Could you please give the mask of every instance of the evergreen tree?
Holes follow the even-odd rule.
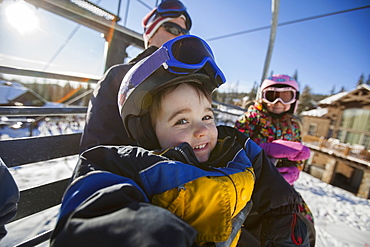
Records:
[[[359,81],[358,79],[357,86],[358,86],[364,83],[364,76],[363,72],[360,76]]]
[[[334,95],[335,93],[335,84],[330,91],[330,95]]]
[[[300,96],[299,103],[297,111],[297,114],[299,114],[303,111],[306,111],[314,108],[313,97],[312,90],[309,86],[305,86]]]
[[[368,78],[366,82],[366,85],[370,85],[370,75],[369,73]]]
[[[88,106],[89,101],[91,97],[92,96],[88,96],[86,95],[83,99],[82,105],[84,106]],[[91,87],[91,83],[89,83],[88,82],[86,91],[90,91],[92,90]],[[91,95],[91,94],[92,93],[88,94]]]
[[[294,75],[293,73],[293,77],[298,83],[298,70],[295,70]]]
[[[253,87],[249,93],[248,94],[249,100],[254,100],[256,97],[258,89],[258,85],[256,81],[255,80]]]
[[[339,93],[344,92],[347,90],[343,87],[345,86],[342,86],[339,92]]]

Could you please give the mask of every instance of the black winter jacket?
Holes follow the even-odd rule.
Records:
[[[223,164],[227,166],[228,160],[232,160],[242,148],[252,164],[256,177],[255,188],[252,195],[253,210],[263,215],[261,234],[261,246],[308,246],[307,227],[296,215],[300,201],[300,197],[282,177],[264,153],[262,149],[252,141],[247,139],[245,135],[235,129],[224,126],[218,126],[219,139],[224,139],[230,136],[233,141],[219,149],[215,149],[212,153],[209,163],[199,164],[196,159],[191,149],[175,149],[166,153],[167,157],[156,155],[139,147],[127,146],[99,146],[88,150],[82,154],[79,163],[74,172],[74,180],[68,189],[64,197],[57,225],[51,238],[51,246],[87,245],[92,246],[197,246],[194,242],[197,232],[189,225],[173,214],[166,210],[150,204],[151,195],[148,191],[148,182],[151,176],[158,176],[165,182],[175,178],[160,176],[165,171],[159,169],[160,173],[154,172],[152,168],[154,164],[174,160],[196,166],[205,170],[214,164]]]

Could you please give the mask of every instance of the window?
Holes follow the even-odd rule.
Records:
[[[359,109],[354,108],[350,109],[347,109],[343,111],[341,122],[340,129],[337,136],[342,142],[346,143],[348,142],[352,144],[358,144],[366,146],[370,146],[370,110],[364,109]]]
[[[310,123],[309,126],[308,131],[308,135],[313,135],[315,136],[317,132],[317,124],[315,123]]]
[[[362,109],[345,109],[343,113],[341,125],[342,128],[346,128],[351,129],[362,131],[370,131],[370,110]]]

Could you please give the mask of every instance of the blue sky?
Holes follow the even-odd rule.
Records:
[[[278,27],[275,44],[269,71],[292,75],[297,70],[301,91],[306,84],[312,88],[313,93],[329,94],[334,87],[337,92],[343,87],[347,90],[353,90],[362,72],[367,80],[370,70],[370,8],[359,10]],[[217,63],[226,75],[227,83],[221,87],[220,91],[230,91],[249,92],[255,82],[260,83],[268,45],[269,29],[213,40],[213,38],[262,27],[269,26],[271,21],[271,1],[259,0],[205,0],[199,1],[183,0],[192,18],[193,24],[191,34],[198,35],[207,41],[213,49]],[[80,26],[75,34],[61,52],[53,59],[57,52],[78,25],[62,17],[31,6],[39,23],[34,30],[22,33],[9,24],[9,18],[5,11],[8,6],[16,1],[10,0],[3,0],[0,6],[0,28],[1,32],[0,53],[0,65],[76,75],[89,75],[99,79],[104,72],[104,40],[98,32]],[[370,0],[284,0],[280,2],[279,23],[291,21],[369,5]],[[149,11],[147,6],[154,7],[157,1],[130,0],[127,18],[126,15],[127,0],[122,0],[120,14],[122,26],[126,21],[126,27],[142,34],[141,20]],[[116,14],[119,0],[93,0],[92,2]],[[132,59],[140,51],[130,46],[127,51]]]

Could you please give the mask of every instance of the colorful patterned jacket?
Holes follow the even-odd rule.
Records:
[[[288,141],[301,142],[300,122],[296,117],[288,113],[280,115],[276,115],[271,113],[264,107],[262,103],[256,102],[249,106],[247,111],[236,121],[235,126],[236,128],[254,141],[259,145],[262,143],[271,143],[275,140],[284,140]],[[289,166],[294,165],[301,169],[302,161],[297,161],[291,162],[287,160],[283,160],[285,161],[277,166]]]

